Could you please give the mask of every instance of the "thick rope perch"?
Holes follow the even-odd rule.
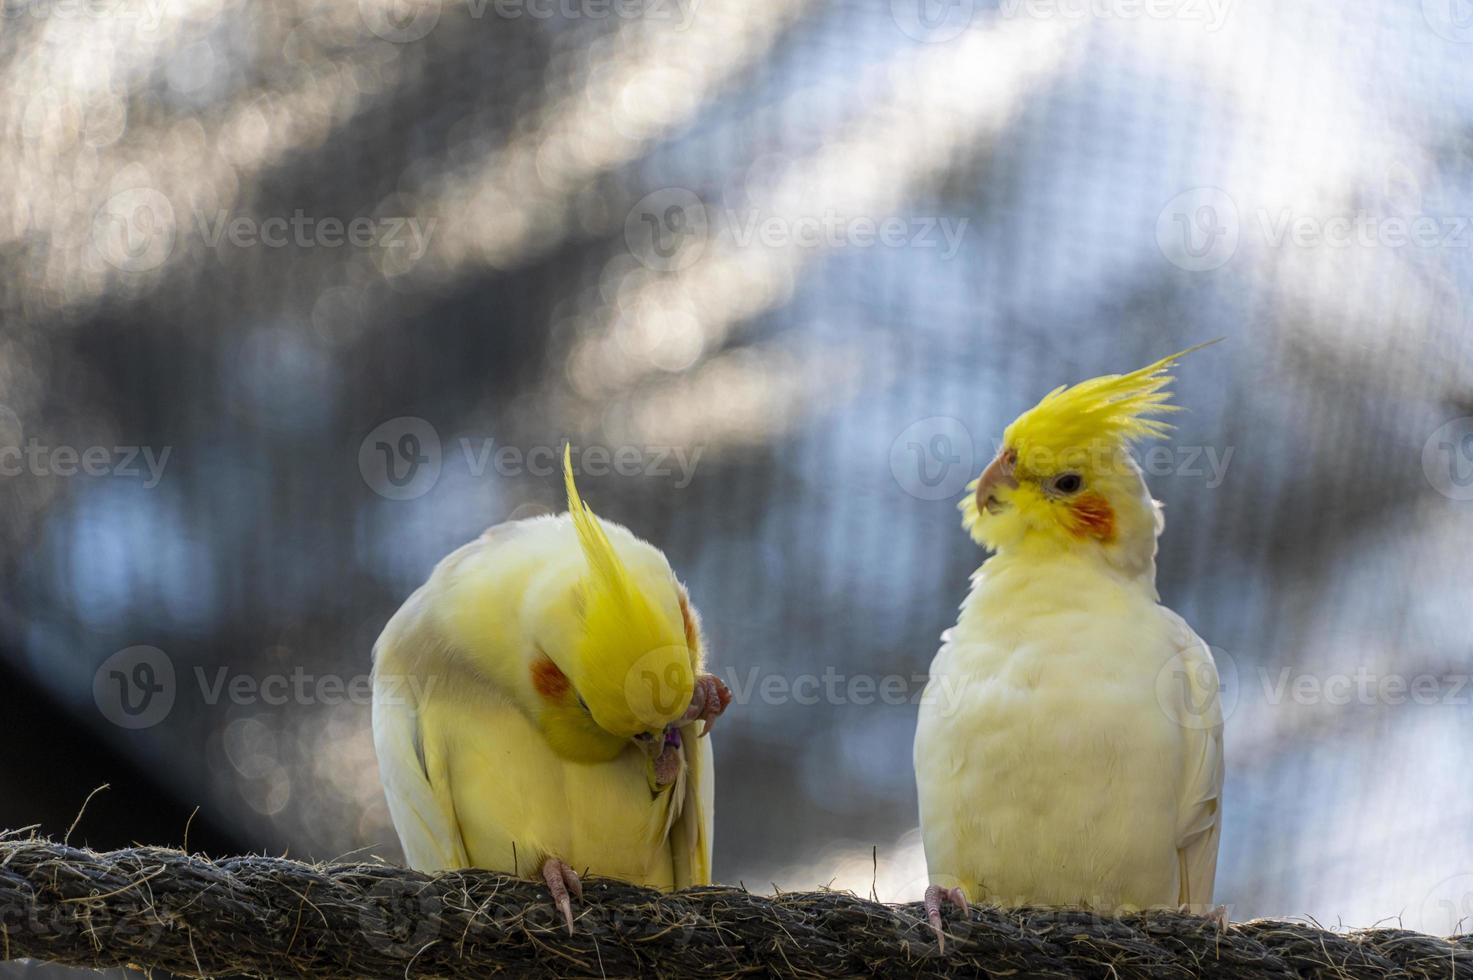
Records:
[[[1448,978],[1473,975],[1473,935],[1449,941],[1391,928],[1340,935],[1299,924],[1262,921],[1232,926],[1223,934],[1206,921],[1169,912],[1105,918],[1076,910],[974,910],[969,921],[952,914],[947,953],[939,956],[916,906],[886,906],[839,893],[797,893],[767,898],[720,886],[667,895],[608,881],[587,881],[574,936],[569,938],[540,886],[494,873],[467,871],[431,876],[375,864],[317,865],[259,856],[211,860],[167,849],[141,847],[99,854],[42,840],[0,840],[0,923],[4,958],[26,956],[89,967],[132,965],[194,976],[241,974],[271,977],[480,977],[501,972],[521,976],[765,976],[841,977],[874,975],[1147,978]]]

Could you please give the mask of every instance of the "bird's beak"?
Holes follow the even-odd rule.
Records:
[[[979,510],[985,509],[988,513],[995,514],[1007,506],[997,498],[996,493],[1002,487],[1014,489],[1019,485],[1013,473],[1017,458],[1017,451],[1004,448],[988,465],[979,477],[975,493],[976,504]]]

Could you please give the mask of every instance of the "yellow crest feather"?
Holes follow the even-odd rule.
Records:
[[[1130,373],[1097,377],[1071,386],[1061,386],[1048,393],[1035,407],[1022,414],[1004,431],[1004,445],[1014,448],[1025,447],[1030,451],[1059,454],[1100,442],[1123,448],[1140,439],[1164,436],[1172,427],[1168,422],[1151,416],[1179,410],[1179,406],[1171,404],[1168,387],[1174,378],[1167,371],[1179,358],[1218,341],[1213,340],[1168,356]]]
[[[591,574],[589,583],[593,590],[602,593],[620,608],[628,607],[632,598],[638,594],[623,563],[615,551],[599,520],[582,500],[576,487],[571,461],[571,444],[565,446],[564,471],[569,513],[575,528],[581,549],[589,566]]]
[[[602,725],[634,732],[658,726],[681,712],[688,703],[693,676],[688,658],[680,662],[685,650],[684,632],[676,633],[664,621],[616,551],[601,522],[581,498],[574,482],[570,446],[565,447],[564,471],[569,513],[590,574],[582,581],[581,614],[584,626],[584,642],[576,668],[578,687]],[[654,671],[658,683],[674,688],[673,701],[662,690],[644,691],[644,675]]]

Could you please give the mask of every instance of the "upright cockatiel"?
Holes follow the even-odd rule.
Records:
[[[1171,427],[1154,416],[1170,411],[1168,368],[1188,350],[1135,371],[1057,388],[1006,428],[1001,449],[975,482],[961,506],[967,531],[994,554],[976,572],[956,625],[944,633],[922,702],[914,748],[922,833],[930,883],[924,904],[940,943],[942,901],[966,909],[968,900],[1007,905],[1083,905],[1102,910],[1172,905],[1210,906],[1218,851],[1223,777],[1222,722],[1217,673],[1209,649],[1180,616],[1160,604],[1155,581],[1156,542],[1164,521],[1129,450],[1136,440],[1164,435]]]
[[[542,876],[572,933],[572,898],[581,895],[580,870],[667,890],[711,881],[714,775],[708,730],[731,698],[723,683],[704,671],[700,620],[663,554],[621,526],[600,521],[579,498],[568,453],[564,456],[569,513],[500,524],[445,558],[389,622],[375,646],[373,724],[375,745],[392,818],[410,866],[425,871],[471,867]]]

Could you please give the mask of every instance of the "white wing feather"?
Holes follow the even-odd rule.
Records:
[[[1180,800],[1177,845],[1181,874],[1180,903],[1192,906],[1211,907],[1220,838],[1224,773],[1223,754],[1223,723],[1219,676],[1209,647],[1174,613],[1179,632],[1178,648],[1185,683],[1175,687],[1180,697],[1176,717],[1181,721],[1185,737],[1185,769]]]
[[[710,737],[697,737],[703,723],[698,721],[681,729],[686,750],[687,771],[684,775],[684,800],[681,812],[670,832],[670,838],[676,888],[710,884],[714,821],[714,762]]]
[[[409,865],[416,870],[433,871],[468,867],[470,863],[455,815],[440,746],[426,744],[416,699],[420,689],[413,681],[415,675],[403,667],[419,659],[411,647],[426,642],[419,627],[419,596],[415,595],[390,622],[374,650],[374,699],[372,724],[377,757],[390,812]]]

